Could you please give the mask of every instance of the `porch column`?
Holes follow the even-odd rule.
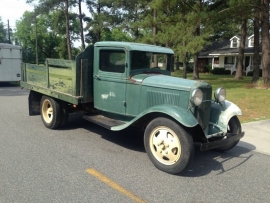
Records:
[[[214,69],[214,56],[212,59],[212,69]]]

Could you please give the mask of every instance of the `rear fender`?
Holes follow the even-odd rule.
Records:
[[[211,109],[210,120],[209,124],[210,124],[208,135],[209,134],[215,133],[215,131],[220,131],[220,130],[226,133],[227,132],[227,128],[229,121],[233,116],[242,115],[242,112],[238,106],[237,106],[233,103],[229,101],[225,100],[222,104],[214,103],[211,104]]]
[[[128,127],[138,121],[146,117],[151,114],[156,113],[163,114],[174,119],[181,124],[186,127],[191,128],[197,125],[199,123],[198,122],[194,116],[188,111],[184,109],[175,106],[161,105],[157,105],[159,106],[155,106],[151,107],[144,111],[129,122],[119,126],[112,127],[111,130],[118,131],[118,130],[122,130]]]

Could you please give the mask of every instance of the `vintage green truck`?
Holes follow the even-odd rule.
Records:
[[[99,42],[88,47],[76,57],[75,61],[69,60],[47,59],[44,65],[22,64],[22,74],[21,87],[30,90],[29,99],[29,115],[40,115],[46,128],[55,129],[68,123],[69,113],[77,111],[85,112],[83,118],[113,131],[119,131],[131,127],[139,128],[144,130],[144,141],[145,149],[152,163],[159,169],[168,173],[175,174],[180,173],[190,162],[193,156],[195,146],[199,145],[201,150],[215,149],[221,151],[232,149],[244,135],[237,116],[242,114],[240,109],[234,104],[226,100],[226,90],[222,87],[217,89],[212,96],[212,86],[204,81],[190,80],[172,77],[171,73],[174,63],[174,53],[170,48],[136,43],[118,42]]]

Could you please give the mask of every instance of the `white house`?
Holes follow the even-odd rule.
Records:
[[[217,42],[215,42],[200,53],[199,58],[199,65],[202,65],[211,64],[212,68],[223,68],[227,69],[231,71],[231,74],[236,71],[236,66],[239,49],[240,41],[240,37],[238,36],[233,36],[231,39]],[[253,70],[253,65],[254,43],[254,35],[250,35],[246,40],[244,54],[244,70],[247,73]],[[261,46],[260,48],[259,54],[261,57]]]

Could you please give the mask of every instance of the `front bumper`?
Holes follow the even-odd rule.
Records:
[[[203,151],[212,149],[224,146],[234,142],[240,139],[244,136],[244,132],[242,132],[238,134],[227,133],[226,136],[226,138],[224,139],[219,140],[205,143],[195,143],[195,144],[200,146],[200,150]]]

